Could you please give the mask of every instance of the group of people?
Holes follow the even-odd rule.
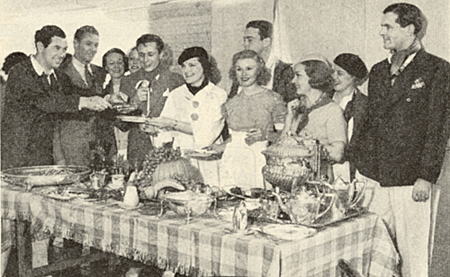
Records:
[[[200,170],[206,183],[213,185],[263,186],[261,170],[266,161],[261,153],[269,144],[284,136],[297,136],[316,139],[323,145],[330,167],[327,173],[349,182],[355,178],[366,182],[368,208],[382,216],[401,256],[401,276],[427,276],[428,264],[431,219],[432,196],[442,165],[449,133],[450,66],[448,62],[424,51],[418,34],[424,26],[424,17],[416,6],[404,3],[389,5],[383,12],[381,27],[384,48],[390,51],[390,57],[378,63],[369,72],[358,54],[344,53],[336,56],[332,63],[320,54],[306,55],[293,65],[282,62],[272,51],[272,23],[260,20],[248,22],[244,31],[244,49],[233,56],[229,76],[233,82],[229,93],[218,86],[221,77],[214,60],[204,48],[196,46],[185,49],[177,59],[182,75],[170,71],[171,59],[168,48],[158,35],[143,34],[128,55],[116,47],[104,53],[101,68],[92,64],[99,42],[99,33],[93,26],[83,26],[74,35],[74,55],[66,59],[67,42],[65,33],[58,26],[45,26],[35,33],[36,54],[31,55],[9,70],[6,85],[1,137],[1,169],[23,166],[59,164],[64,165],[88,165],[92,146],[99,142],[112,154],[122,154],[135,164],[141,163],[151,148],[172,140],[175,147],[216,151],[223,154],[220,160],[190,159]],[[150,119],[146,124],[126,124],[111,117],[111,109],[115,103],[128,103],[136,107],[134,113]],[[369,78],[368,97],[357,88]]]

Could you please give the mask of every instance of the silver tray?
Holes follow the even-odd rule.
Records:
[[[36,186],[46,186],[70,184],[76,182],[81,181],[88,177],[91,170],[87,167],[79,166],[37,166],[14,168],[8,169],[1,172],[1,176],[6,181],[17,185],[26,186],[28,190]]]

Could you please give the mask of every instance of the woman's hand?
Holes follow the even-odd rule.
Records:
[[[267,139],[267,132],[266,132],[261,129],[252,129],[247,132],[247,135],[245,139],[246,144],[250,146],[256,142],[259,141],[263,141]]]
[[[166,129],[174,129],[175,126],[176,128],[177,122],[177,121],[173,119],[165,117],[161,117],[157,118],[153,118],[148,120],[151,122],[151,125],[161,128]]]
[[[209,146],[203,148],[204,150],[218,152],[216,153],[220,153],[224,152],[227,143],[224,143],[220,144],[213,144]]]

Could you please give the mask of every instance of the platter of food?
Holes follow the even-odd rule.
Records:
[[[148,118],[140,116],[134,116],[120,115],[116,117],[121,120],[121,121],[133,123],[147,123],[148,119]]]
[[[136,110],[137,109],[137,105],[130,104],[124,103],[116,103],[118,104],[113,104],[113,109],[122,114],[127,114]]]
[[[89,193],[79,189],[73,188],[67,188],[61,187],[63,188],[51,188],[41,191],[41,194],[47,197],[59,200],[66,201],[71,200],[76,198],[81,199],[85,199],[90,197]]]
[[[87,167],[79,166],[32,166],[30,167],[24,167],[7,169],[1,172],[2,178],[6,181],[16,185],[27,186],[48,186],[69,184],[81,181],[87,178],[91,170]]]
[[[246,189],[236,186],[231,185],[229,186],[225,186],[221,188],[228,194],[237,198],[243,199],[254,198],[258,198],[262,196],[266,193],[269,197],[273,194],[271,190],[266,190],[266,192],[265,192],[263,188],[250,188]]]

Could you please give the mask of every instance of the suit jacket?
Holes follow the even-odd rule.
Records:
[[[57,88],[53,89],[43,83],[44,77],[39,76],[34,69],[29,58],[11,69],[6,86],[4,117],[2,117],[1,134],[1,165],[2,169],[21,166],[45,165],[53,164],[52,149],[52,140],[54,124],[54,115],[64,113],[78,113],[79,97],[78,95],[69,94],[73,89],[67,76],[59,70],[54,70],[57,77]]]
[[[149,117],[159,117],[169,94],[172,90],[184,84],[184,79],[180,74],[174,73],[167,69],[162,68],[160,66],[151,72],[147,72],[143,69],[124,77],[121,81],[121,86],[120,91],[128,95],[132,101],[139,103],[140,112],[146,114],[147,106],[147,102],[141,102],[137,100],[137,91],[135,88],[137,83],[142,80],[146,80],[150,82],[151,91],[150,112]],[[128,143],[127,154],[128,160],[134,164],[140,165],[144,160],[147,153],[153,146],[148,134],[140,130],[137,124],[130,123],[131,127],[128,137]]]
[[[353,110],[351,113],[351,118],[353,118],[353,134],[351,139],[350,139],[345,152],[345,156],[344,160],[351,161],[351,155],[353,144],[355,140],[354,138],[357,137],[357,132],[362,130],[367,111],[368,97],[362,93],[359,89],[357,89],[353,98],[352,101],[354,101],[353,106]]]
[[[55,159],[58,164],[62,164],[81,165],[88,166],[90,161],[90,148],[89,143],[97,142],[97,138],[103,140],[102,134],[105,129],[98,126],[101,120],[97,112],[85,110],[81,113],[75,114],[68,114],[59,118],[54,140],[54,151]],[[106,77],[106,71],[102,68],[92,64],[91,67],[94,78],[94,85],[89,88],[84,81],[79,73],[74,66],[72,61],[73,57],[62,64],[60,68],[70,78],[72,85],[77,88],[76,93],[81,96],[85,97],[98,96],[104,96],[103,88],[103,84]],[[104,145],[102,146],[110,148],[116,144],[112,142],[114,137],[108,137],[108,146]],[[101,126],[107,126],[105,123]]]
[[[389,61],[385,60],[375,65],[372,69],[369,76],[368,99],[368,111],[364,122],[364,126],[360,126],[353,145],[354,149],[352,156],[358,169],[362,174],[379,182],[383,186],[396,186],[413,185],[419,177],[435,184],[439,175],[443,160],[448,135],[445,131],[445,126],[448,116],[450,85],[450,64],[444,60],[428,53],[421,49],[416,55],[412,61],[397,78],[393,86],[391,85]]]
[[[274,72],[272,90],[276,92],[282,96],[283,100],[287,103],[294,99],[298,97],[295,86],[291,82],[294,77],[294,73],[290,63],[288,64],[281,61],[278,61],[275,68]],[[237,95],[239,87],[239,82],[233,82],[228,98],[230,99],[236,95]]]

